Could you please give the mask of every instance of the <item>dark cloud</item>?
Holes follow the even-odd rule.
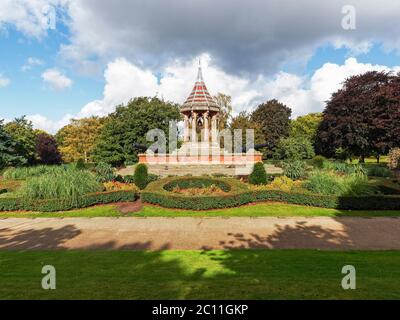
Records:
[[[71,3],[69,12],[71,20],[71,44],[62,49],[63,56],[78,59],[95,55],[108,58],[120,55],[125,56],[134,62],[150,68],[160,67],[170,59],[180,58],[185,59],[207,52],[211,54],[220,66],[226,71],[232,73],[273,73],[287,61],[303,61],[309,57],[317,46],[326,43],[342,44],[355,48],[365,41],[375,41],[385,43],[387,49],[397,49],[400,45],[398,18],[400,14],[400,1],[396,0],[338,0],[332,1],[310,0],[257,0],[205,0],[199,1],[177,0],[138,0],[134,1],[118,0],[114,1],[84,0],[76,0]],[[350,3],[355,6],[357,15],[357,29],[349,31],[341,28],[342,7]]]

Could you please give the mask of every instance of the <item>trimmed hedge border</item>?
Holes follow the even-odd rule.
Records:
[[[78,203],[76,204],[67,203],[59,199],[38,200],[32,201],[25,201],[19,198],[0,198],[0,211],[38,211],[45,212],[66,211],[74,209],[84,208],[95,205],[102,204],[106,204],[118,202],[123,202],[134,201],[138,198],[138,194],[136,192],[128,190],[121,191],[115,191],[95,193],[86,195],[80,199]]]
[[[224,182],[231,186],[231,190],[227,195],[215,196],[203,196],[205,195],[193,196],[181,195],[169,192],[163,188],[167,185],[179,180],[185,180],[206,179],[204,178],[185,177],[181,178],[165,178],[164,179],[151,183],[141,194],[141,198],[143,202],[159,205],[163,207],[194,210],[203,210],[218,209],[238,206],[254,202],[269,201],[273,201],[300,205],[347,210],[400,210],[400,196],[381,196],[343,197],[293,193],[288,193],[276,190],[250,190],[246,185],[235,179],[222,179],[206,178],[218,182]]]

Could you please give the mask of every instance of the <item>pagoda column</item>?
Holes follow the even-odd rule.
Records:
[[[211,135],[212,141],[213,143],[217,143],[218,138],[217,123],[217,115],[213,115],[211,119]]]
[[[196,142],[197,144],[197,114],[198,113],[194,112],[192,114],[192,135],[191,139],[192,143]]]
[[[187,115],[185,113],[184,118],[184,142],[188,142],[189,140],[190,133],[189,130],[189,119]]]
[[[204,115],[204,141],[208,143],[209,143],[209,138],[210,140],[209,135],[210,135],[209,132],[209,112],[206,112]]]

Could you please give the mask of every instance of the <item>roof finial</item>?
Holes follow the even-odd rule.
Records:
[[[202,71],[201,64],[201,60],[199,57],[199,64],[198,71],[197,80],[198,82],[202,82],[203,80]]]

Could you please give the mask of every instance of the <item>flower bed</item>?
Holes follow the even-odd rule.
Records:
[[[195,178],[189,177],[182,178],[167,178],[151,183],[141,194],[142,201],[158,205],[169,208],[174,208],[196,210],[204,210],[234,207],[254,202],[265,201],[276,201],[294,204],[311,206],[349,210],[372,210],[376,209],[385,210],[400,210],[400,196],[360,196],[356,197],[344,196],[334,196],[300,193],[293,193],[276,190],[262,189],[250,189],[246,184],[234,179]],[[229,186],[229,191],[224,195],[188,195],[170,192],[172,186],[177,186],[200,185],[206,180],[210,184],[224,184]]]

